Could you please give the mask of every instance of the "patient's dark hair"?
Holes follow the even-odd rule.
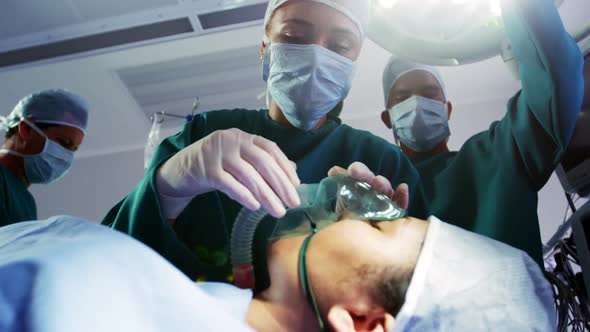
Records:
[[[407,268],[388,267],[378,273],[373,285],[369,290],[375,304],[380,306],[394,317],[397,317],[398,314],[405,301],[406,294],[410,284],[413,274],[413,269]]]
[[[389,266],[383,269],[378,269],[365,264],[356,268],[357,274],[356,278],[356,283],[361,285],[366,289],[374,304],[379,306],[396,318],[405,301],[406,294],[412,278],[415,266],[411,267],[403,267]]]

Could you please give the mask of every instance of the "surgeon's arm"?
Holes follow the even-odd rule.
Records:
[[[168,138],[161,143],[156,151],[151,165],[143,178],[129,194],[110,210],[101,223],[125,233],[139,240],[152,248],[188,275],[197,275],[207,269],[206,265],[196,259],[193,254],[178,238],[173,228],[169,225],[161,207],[161,203],[156,184],[156,173],[160,166],[184,147],[191,144],[194,138],[203,134],[198,132],[200,117],[195,117],[194,123],[188,125],[178,134]]]
[[[519,62],[522,91],[509,102],[507,115],[497,126],[496,131],[511,131],[511,137],[505,137],[506,141],[519,156],[526,171],[534,186],[540,189],[548,179],[551,173],[564,154],[573,133],[580,109],[583,95],[582,64],[583,60],[577,45],[564,28],[558,12],[552,0],[502,0],[504,22],[514,55]],[[491,132],[492,138],[494,133],[492,128]]]

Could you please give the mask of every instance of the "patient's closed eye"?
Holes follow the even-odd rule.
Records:
[[[381,229],[379,226],[379,221],[373,220],[369,220],[366,222],[368,222],[370,226],[378,230],[382,230]]]

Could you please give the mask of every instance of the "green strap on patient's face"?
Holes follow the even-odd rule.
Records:
[[[321,331],[325,331],[326,327],[319,311],[319,307],[313,294],[307,273],[306,260],[306,252],[309,245],[310,241],[314,235],[318,232],[317,228],[314,228],[311,234],[306,237],[301,247],[299,254],[299,279],[305,294],[307,301],[313,310],[319,325]]]

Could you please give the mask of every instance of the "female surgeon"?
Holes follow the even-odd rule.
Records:
[[[377,188],[394,196],[390,183],[406,183],[409,187],[401,187],[395,192],[410,192],[408,213],[423,218],[428,217],[421,182],[415,169],[398,148],[367,132],[356,130],[327,115],[341,103],[349,91],[368,22],[370,0],[270,0],[265,17],[265,35],[262,43],[263,77],[267,81],[268,109],[263,111],[239,109],[207,112],[199,115],[178,134],[165,140],[159,147],[150,168],[142,181],[106,215],[102,223],[131,235],[150,246],[193,279],[231,282],[233,278],[228,249],[233,223],[242,206],[252,209],[262,208],[275,217],[284,216],[286,207],[296,207],[300,204],[296,188],[301,183],[318,183],[332,169],[341,170],[356,162],[356,169],[365,169],[378,184]],[[350,173],[355,176],[353,166]]]
[[[8,131],[5,135],[6,140],[0,151],[0,227],[17,222],[37,219],[36,203],[28,188],[33,183],[47,184],[56,181],[64,175],[72,165],[74,153],[84,140],[89,108],[87,103],[80,97],[64,90],[46,90],[23,97],[14,108],[8,117],[0,117],[0,130]]]

